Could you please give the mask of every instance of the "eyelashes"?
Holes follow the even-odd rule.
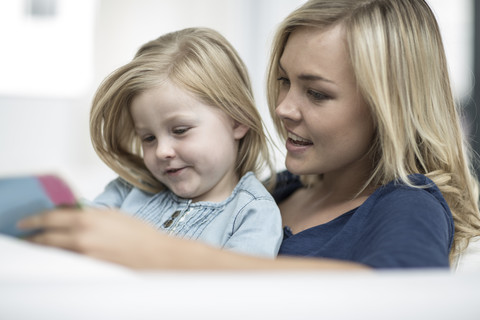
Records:
[[[155,139],[155,136],[150,135],[150,136],[143,137],[141,140],[143,141],[141,142],[148,143],[155,141],[156,137]]]
[[[277,82],[278,80],[282,86],[290,86],[290,80],[285,77],[281,77],[277,78]]]
[[[177,127],[173,129],[172,128],[172,133],[176,135],[181,135],[186,133],[190,128],[191,127]]]
[[[322,101],[331,99],[331,97],[327,95],[317,91],[313,90],[308,90],[307,93],[313,100],[318,101]]]
[[[192,127],[185,126],[181,126],[179,127],[175,127],[171,129],[171,134],[175,136],[182,136],[186,134]],[[155,141],[156,140],[156,136],[154,135],[146,135],[142,137],[140,137],[143,144],[144,143],[151,143]]]
[[[319,102],[332,99],[333,98],[329,95],[317,90],[311,89],[307,89],[306,92],[307,95],[312,101]],[[280,84],[280,88],[283,89],[289,89],[291,84],[290,80],[285,77],[281,76],[277,78],[277,80]]]

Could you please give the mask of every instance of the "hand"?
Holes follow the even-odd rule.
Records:
[[[145,223],[130,216],[111,209],[106,210],[89,208],[84,210],[76,209],[58,209],[25,219],[18,224],[21,229],[44,229],[41,233],[31,236],[29,240],[39,244],[48,245],[66,249],[85,254],[89,256],[116,263],[132,268],[156,270],[163,269],[234,269],[283,269],[294,270],[309,269],[313,270],[322,269],[365,269],[365,266],[351,262],[327,259],[305,259],[285,257],[276,260],[266,259],[243,255],[205,245],[199,242],[168,236]]]
[[[158,253],[153,252],[154,243],[161,242],[163,238],[170,238],[149,225],[139,220],[115,210],[87,208],[88,209],[58,209],[27,218],[19,222],[18,227],[22,229],[43,229],[40,233],[31,236],[27,240],[39,244],[57,247],[73,251],[97,258],[135,268],[147,268],[152,264],[152,260]]]

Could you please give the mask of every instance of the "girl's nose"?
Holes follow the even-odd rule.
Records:
[[[173,144],[166,139],[167,140],[161,140],[159,139],[157,143],[156,152],[156,156],[160,159],[170,159],[175,157],[175,150]]]

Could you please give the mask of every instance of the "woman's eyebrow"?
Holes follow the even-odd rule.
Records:
[[[318,75],[310,74],[303,74],[303,73],[299,75],[296,77],[300,80],[305,81],[322,81],[334,84],[336,83],[333,81]],[[287,73],[281,64],[280,62],[279,64],[279,68],[283,73],[287,74]]]

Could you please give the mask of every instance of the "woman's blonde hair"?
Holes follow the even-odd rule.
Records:
[[[285,132],[280,120],[275,114],[279,85],[279,61],[289,36],[295,30],[302,27],[324,29],[341,24],[345,33],[347,46],[359,90],[370,107],[376,128],[376,134],[370,151],[375,163],[367,185],[381,185],[399,179],[410,185],[409,174],[423,173],[437,184],[452,211],[455,224],[454,244],[450,255],[451,260],[466,247],[470,238],[480,234],[480,218],[478,204],[478,182],[469,160],[472,155],[463,133],[456,104],[453,97],[441,35],[434,15],[426,2],[422,0],[311,0],[289,15],[279,27],[274,40],[268,73],[267,86],[269,108],[278,132],[285,138]]]
[[[96,92],[90,116],[90,129],[93,146],[100,158],[113,170],[126,181],[143,190],[150,192],[159,192],[165,187],[151,174],[144,164],[140,141],[135,132],[129,109],[132,99],[142,92],[155,87],[167,80],[192,94],[203,103],[220,108],[236,122],[247,126],[249,130],[239,143],[236,171],[240,177],[250,170],[257,174],[264,169],[273,171],[262,120],[256,108],[249,78],[246,67],[236,51],[222,35],[212,29],[204,28],[188,28],[167,34],[145,44],[140,48],[131,62],[119,68],[106,78]]]

